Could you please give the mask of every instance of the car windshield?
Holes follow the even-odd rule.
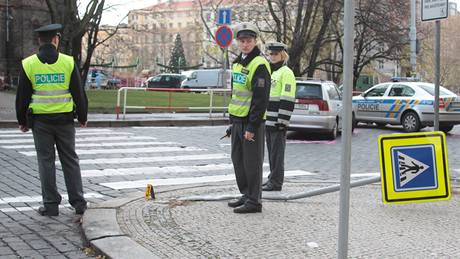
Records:
[[[321,99],[323,98],[321,85],[319,84],[314,84],[298,83],[296,87],[296,98],[299,99]]]
[[[419,84],[421,85],[417,85],[431,95],[434,96],[435,94],[435,89],[434,85],[427,85]],[[441,87],[440,88],[440,95],[450,95],[452,94],[445,89],[446,88]]]

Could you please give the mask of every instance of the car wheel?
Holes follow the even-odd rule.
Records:
[[[330,133],[329,132],[329,137],[331,140],[335,140],[337,138],[338,132],[338,127],[337,122],[335,122],[334,127]]]
[[[401,123],[403,127],[406,132],[418,132],[420,129],[420,121],[418,116],[415,112],[409,111],[404,114],[401,120]]]
[[[444,131],[442,132],[446,133],[452,130],[454,126],[455,125],[441,125],[443,126],[439,126],[439,130]]]

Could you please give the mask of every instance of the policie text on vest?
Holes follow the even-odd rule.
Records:
[[[61,84],[65,82],[65,77],[64,73],[58,73],[54,74],[39,74],[35,75],[35,81],[37,85],[42,84]]]

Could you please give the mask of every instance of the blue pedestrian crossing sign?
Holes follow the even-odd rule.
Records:
[[[419,202],[439,200],[447,200],[451,198],[445,135],[443,132],[424,132],[422,133],[394,134],[382,135],[379,138],[379,149],[382,190],[382,195],[384,203],[402,203]]]
[[[230,25],[231,23],[231,17],[232,13],[230,8],[222,8],[218,9],[218,19],[217,23],[220,25]]]

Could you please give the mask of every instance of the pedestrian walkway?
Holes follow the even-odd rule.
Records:
[[[112,258],[125,258],[130,254],[140,255],[144,258],[330,258],[336,257],[338,235],[339,193],[333,193],[294,201],[280,202],[264,200],[262,213],[241,215],[233,213],[224,201],[183,201],[179,199],[193,195],[221,195],[234,196],[238,193],[233,182],[228,184],[199,186],[174,190],[157,187],[155,201],[147,201],[142,197],[142,193],[133,193],[131,197],[100,204],[86,213],[83,220],[83,229],[91,244]],[[400,205],[383,205],[379,184],[355,188],[351,192],[349,246],[349,258],[456,258],[460,253],[458,219],[460,213],[458,192],[449,201]],[[283,189],[282,194],[292,193],[324,187],[326,185],[304,182],[288,182]]]
[[[166,113],[129,113],[124,116],[121,113],[118,117],[116,114],[106,114],[92,113],[88,114],[88,126],[92,127],[132,126],[184,126],[207,125],[224,125],[228,124],[228,115],[221,112],[215,112],[211,114],[207,113],[181,113],[170,112]],[[15,96],[14,92],[10,92],[0,91],[0,128],[11,127],[17,127],[17,124],[15,110]]]

